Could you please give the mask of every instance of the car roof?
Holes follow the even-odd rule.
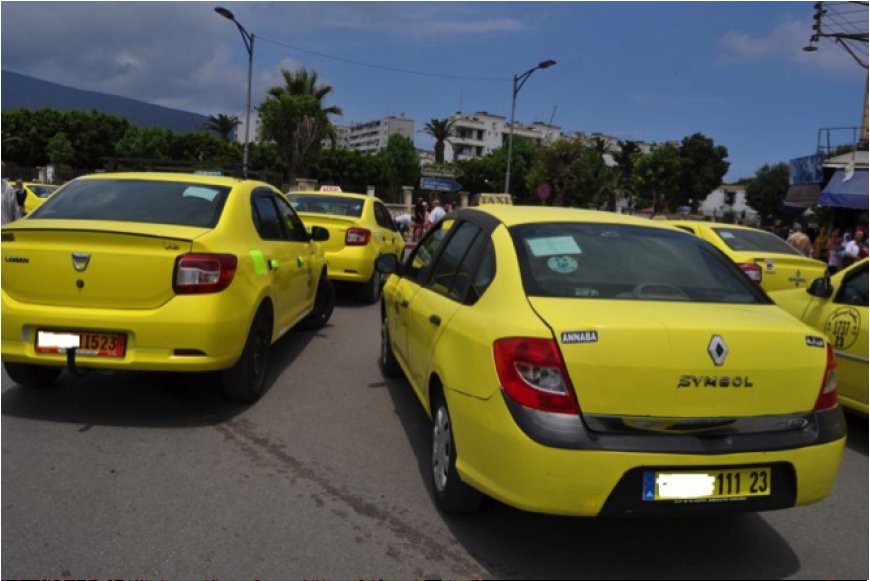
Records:
[[[179,182],[230,187],[234,187],[247,181],[252,183],[261,184],[265,182],[250,180],[243,180],[239,178],[223,176],[216,176],[187,173],[155,172],[116,172],[110,173],[89,174],[75,179],[80,180],[88,180],[117,179]]]
[[[736,229],[768,233],[767,231],[762,229],[741,225],[725,223],[688,220],[670,220],[664,223],[669,223],[676,226],[681,226],[698,225],[713,228],[723,228]]]
[[[327,191],[311,190],[309,191],[291,191],[286,194],[289,195],[318,195],[336,197],[342,197],[354,199],[370,199],[367,195],[349,192],[337,192]]]
[[[555,222],[577,222],[618,224],[642,226],[671,230],[675,229],[668,226],[667,222],[656,222],[643,218],[610,212],[559,207],[525,206],[517,206],[493,204],[464,209],[461,212],[478,212],[490,215],[509,227],[521,224]]]

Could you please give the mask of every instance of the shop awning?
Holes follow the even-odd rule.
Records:
[[[819,200],[819,206],[859,209],[868,210],[868,169],[838,169],[834,174],[823,191]]]
[[[803,208],[808,208],[817,204],[821,191],[819,184],[800,184],[796,185],[790,185],[783,203],[788,206]]]

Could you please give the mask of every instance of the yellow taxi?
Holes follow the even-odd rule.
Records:
[[[323,186],[320,191],[301,191],[288,193],[288,198],[305,223],[322,227],[330,231],[330,240],[323,245],[327,257],[329,278],[334,281],[357,284],[359,300],[372,303],[380,300],[383,278],[373,265],[380,256],[389,254],[401,258],[404,252],[405,241],[386,207],[378,198],[352,193],[344,193],[336,186]]]
[[[738,225],[684,220],[673,220],[666,223],[691,233],[712,244],[724,253],[740,267],[750,278],[758,283],[767,291],[791,288],[806,288],[813,279],[824,275],[827,265],[823,262],[803,255],[786,242],[774,234],[763,230]]]
[[[27,194],[24,207],[26,215],[32,212],[44,202],[46,198],[52,194],[59,186],[34,182],[23,182],[23,188]]]
[[[825,336],[833,346],[838,360],[838,374],[840,385],[840,401],[846,408],[864,415],[868,414],[868,262],[866,258],[829,278],[816,278],[808,289],[773,292],[769,295],[778,305]]]
[[[461,210],[433,228],[401,265],[391,255],[378,260],[379,270],[392,273],[383,290],[380,365],[385,375],[404,374],[432,421],[431,474],[436,502],[445,511],[474,511],[485,494],[523,510],[569,515],[619,515],[694,514],[777,509],[818,502],[829,494],[840,466],[847,428],[837,398],[836,359],[821,335],[784,312],[732,262],[705,241],[662,224],[617,214],[558,208],[493,206]]]
[[[253,401],[262,394],[270,344],[298,324],[317,329],[328,321],[334,305],[334,290],[327,277],[324,253],[317,242],[328,239],[327,231],[315,227],[311,235],[281,192],[266,183],[222,177],[150,173],[122,173],[85,176],[67,183],[27,218],[2,227],[2,360],[9,378],[25,387],[44,387],[52,384],[65,367],[74,373],[95,369],[197,372],[221,370],[223,389],[230,398]]]

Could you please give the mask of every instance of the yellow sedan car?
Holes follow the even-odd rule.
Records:
[[[750,278],[758,283],[767,291],[791,288],[806,288],[813,279],[823,275],[827,267],[824,262],[804,256],[781,238],[767,231],[732,224],[686,221],[667,221],[666,223],[689,232],[711,243],[733,260]]]
[[[615,214],[566,209],[493,205],[461,211],[435,226],[401,265],[391,256],[379,258],[378,269],[391,275],[383,289],[381,366],[385,375],[404,374],[432,421],[431,474],[436,502],[445,511],[471,511],[488,495],[522,510],[568,515],[624,515],[691,514],[777,509],[817,502],[829,495],[841,462],[847,426],[837,399],[836,360],[824,338],[780,309],[742,271],[707,242],[659,223]]]
[[[868,261],[865,259],[838,273],[830,279],[822,278],[814,280],[809,289],[774,292],[769,295],[782,308],[826,336],[833,346],[838,360],[838,375],[840,383],[840,402],[849,409],[864,415],[868,415]]]
[[[327,277],[324,253],[317,242],[328,239],[327,231],[314,227],[311,236],[283,195],[267,183],[182,174],[131,173],[90,175],[67,183],[26,219],[2,227],[2,359],[7,373],[16,383],[31,388],[51,385],[65,366],[74,374],[88,369],[147,370],[188,372],[221,371],[223,389],[230,398],[253,401],[262,394],[270,344],[298,324],[317,329],[328,321],[334,306],[334,290]]]
[[[34,182],[23,182],[23,188],[27,194],[24,207],[26,214],[30,214],[38,207],[55,191],[59,188],[59,186]]]
[[[404,252],[405,242],[385,205],[377,198],[351,193],[343,193],[333,186],[320,191],[291,192],[287,196],[306,224],[321,226],[330,232],[330,240],[323,245],[327,257],[329,278],[334,281],[357,284],[360,301],[376,303],[381,297],[383,278],[374,266],[378,257],[388,254],[401,258]]]

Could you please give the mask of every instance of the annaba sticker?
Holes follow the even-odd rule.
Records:
[[[597,331],[590,330],[586,331],[563,332],[561,335],[561,341],[563,344],[586,343],[598,343],[598,336]]]
[[[815,347],[822,348],[825,346],[825,342],[823,338],[815,336],[806,336],[806,345],[811,347]]]

